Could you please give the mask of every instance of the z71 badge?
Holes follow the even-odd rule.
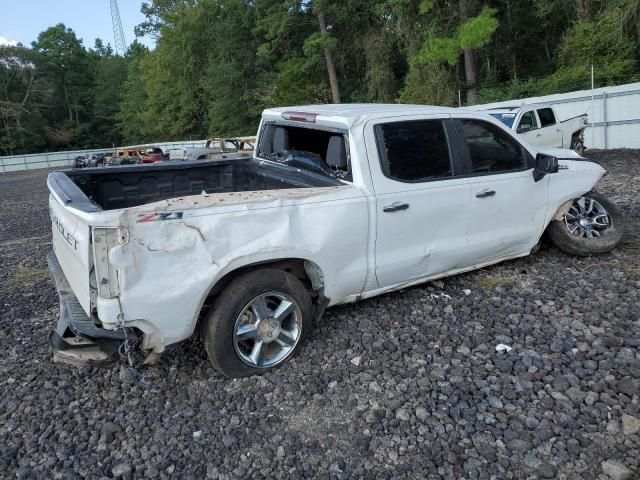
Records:
[[[165,212],[159,213],[155,212],[155,213],[144,214],[140,214],[136,222],[137,223],[144,223],[156,221],[173,220],[180,220],[183,216],[183,212]]]

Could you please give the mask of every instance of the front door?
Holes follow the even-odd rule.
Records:
[[[530,144],[537,146],[549,146],[544,144],[544,139],[539,127],[538,118],[534,109],[523,113],[518,122],[517,128],[516,130],[520,137]]]
[[[539,133],[543,142],[538,145],[552,148],[563,148],[563,136],[562,129],[555,116],[553,109],[548,107],[537,109],[537,111],[540,127]]]
[[[376,212],[375,271],[379,287],[386,287],[440,274],[460,267],[463,255],[468,245],[467,233],[470,198],[468,180],[456,177],[455,166],[459,153],[452,124],[446,114],[441,116],[402,117],[369,123],[366,128],[367,146],[373,183],[376,196]]]
[[[470,196],[469,245],[465,261],[469,265],[475,265],[496,259],[528,252],[535,246],[543,231],[548,200],[548,176],[537,182],[533,178],[533,159],[530,153],[507,131],[483,119],[458,118],[455,122],[469,176]]]

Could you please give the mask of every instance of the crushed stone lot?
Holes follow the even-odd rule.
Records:
[[[615,252],[595,258],[572,258],[547,245],[532,256],[357,303],[330,309],[308,339],[299,356],[279,369],[261,376],[231,381],[221,377],[208,364],[201,341],[197,337],[166,354],[156,366],[143,368],[146,385],[121,380],[120,370],[52,364],[47,337],[58,315],[58,300],[46,268],[45,254],[51,247],[45,170],[0,174],[0,478],[322,478],[575,479],[640,478],[640,151],[586,152],[609,171],[597,189],[615,201],[628,219],[627,235]],[[512,349],[496,352],[497,344],[508,345]]]

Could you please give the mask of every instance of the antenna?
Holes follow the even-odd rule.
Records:
[[[118,54],[125,55],[127,47],[125,39],[121,20],[118,7],[117,0],[110,0],[110,6],[112,19],[112,23],[114,38],[115,51],[116,55]]]

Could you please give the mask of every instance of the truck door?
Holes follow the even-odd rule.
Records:
[[[540,125],[539,135],[543,142],[538,145],[554,148],[563,148],[563,140],[562,127],[557,121],[553,109],[549,107],[536,109]]]
[[[462,115],[454,115],[457,131],[470,185],[469,247],[465,255],[465,264],[474,265],[505,257],[527,253],[534,247],[543,231],[548,201],[549,175],[537,182],[533,179],[533,157],[510,133],[497,125],[480,118],[466,118]]]
[[[550,146],[545,144],[545,140],[540,130],[537,116],[535,110],[529,110],[522,114],[519,119],[516,127],[516,131],[520,137],[521,137],[527,142],[532,145],[541,146]]]
[[[369,122],[365,129],[366,144],[375,195],[376,236],[375,245],[375,273],[380,288],[439,274],[458,268],[468,244],[467,233],[470,198],[468,180],[456,177],[456,160],[460,158],[458,146],[450,141],[456,137],[448,115],[386,118]]]

